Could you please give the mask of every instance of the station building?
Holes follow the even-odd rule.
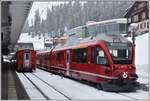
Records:
[[[124,17],[127,18],[128,27],[129,27],[131,23],[136,23],[138,24],[138,28],[137,35],[139,35],[145,33],[149,31],[149,6],[148,1],[138,1],[134,2],[126,11],[126,15],[125,13]]]

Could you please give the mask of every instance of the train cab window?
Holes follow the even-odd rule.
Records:
[[[24,59],[29,60],[29,53],[26,53],[26,58]]]
[[[111,55],[114,63],[117,64],[123,64],[121,63],[127,64],[131,64],[132,62],[132,60],[131,53],[132,55],[130,47],[129,49],[115,49],[111,48],[113,49],[109,49]]]
[[[97,47],[96,52],[96,60],[97,64],[104,65],[108,65],[108,62],[106,56],[104,52],[101,48]]]

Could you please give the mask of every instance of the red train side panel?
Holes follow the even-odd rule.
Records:
[[[20,50],[17,52],[16,53],[16,70],[19,71],[32,71],[36,69],[36,51],[29,49],[23,49],[25,50]]]

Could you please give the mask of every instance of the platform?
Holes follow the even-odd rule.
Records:
[[[2,90],[2,96],[1,94],[2,100],[11,100],[9,99],[14,100],[29,100],[29,98],[25,90],[25,89],[18,78],[17,74],[16,76],[15,67],[9,62],[3,62],[2,65],[2,77],[1,75],[2,79],[1,77],[2,82],[1,80],[2,84],[1,88]]]

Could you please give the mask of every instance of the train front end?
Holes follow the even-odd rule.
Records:
[[[136,73],[136,69],[134,61],[135,59],[135,45],[130,42],[126,40],[126,42],[118,41],[120,42],[105,42],[105,44],[107,48],[107,53],[109,60],[110,58],[110,64],[109,62],[111,69],[113,78],[114,77],[116,77],[116,79],[109,80],[101,84],[103,89],[107,91],[123,91],[123,92],[127,91],[132,91],[136,90],[136,85],[138,85],[138,83],[136,81],[138,77]],[[121,38],[117,38],[120,40],[121,40]]]

